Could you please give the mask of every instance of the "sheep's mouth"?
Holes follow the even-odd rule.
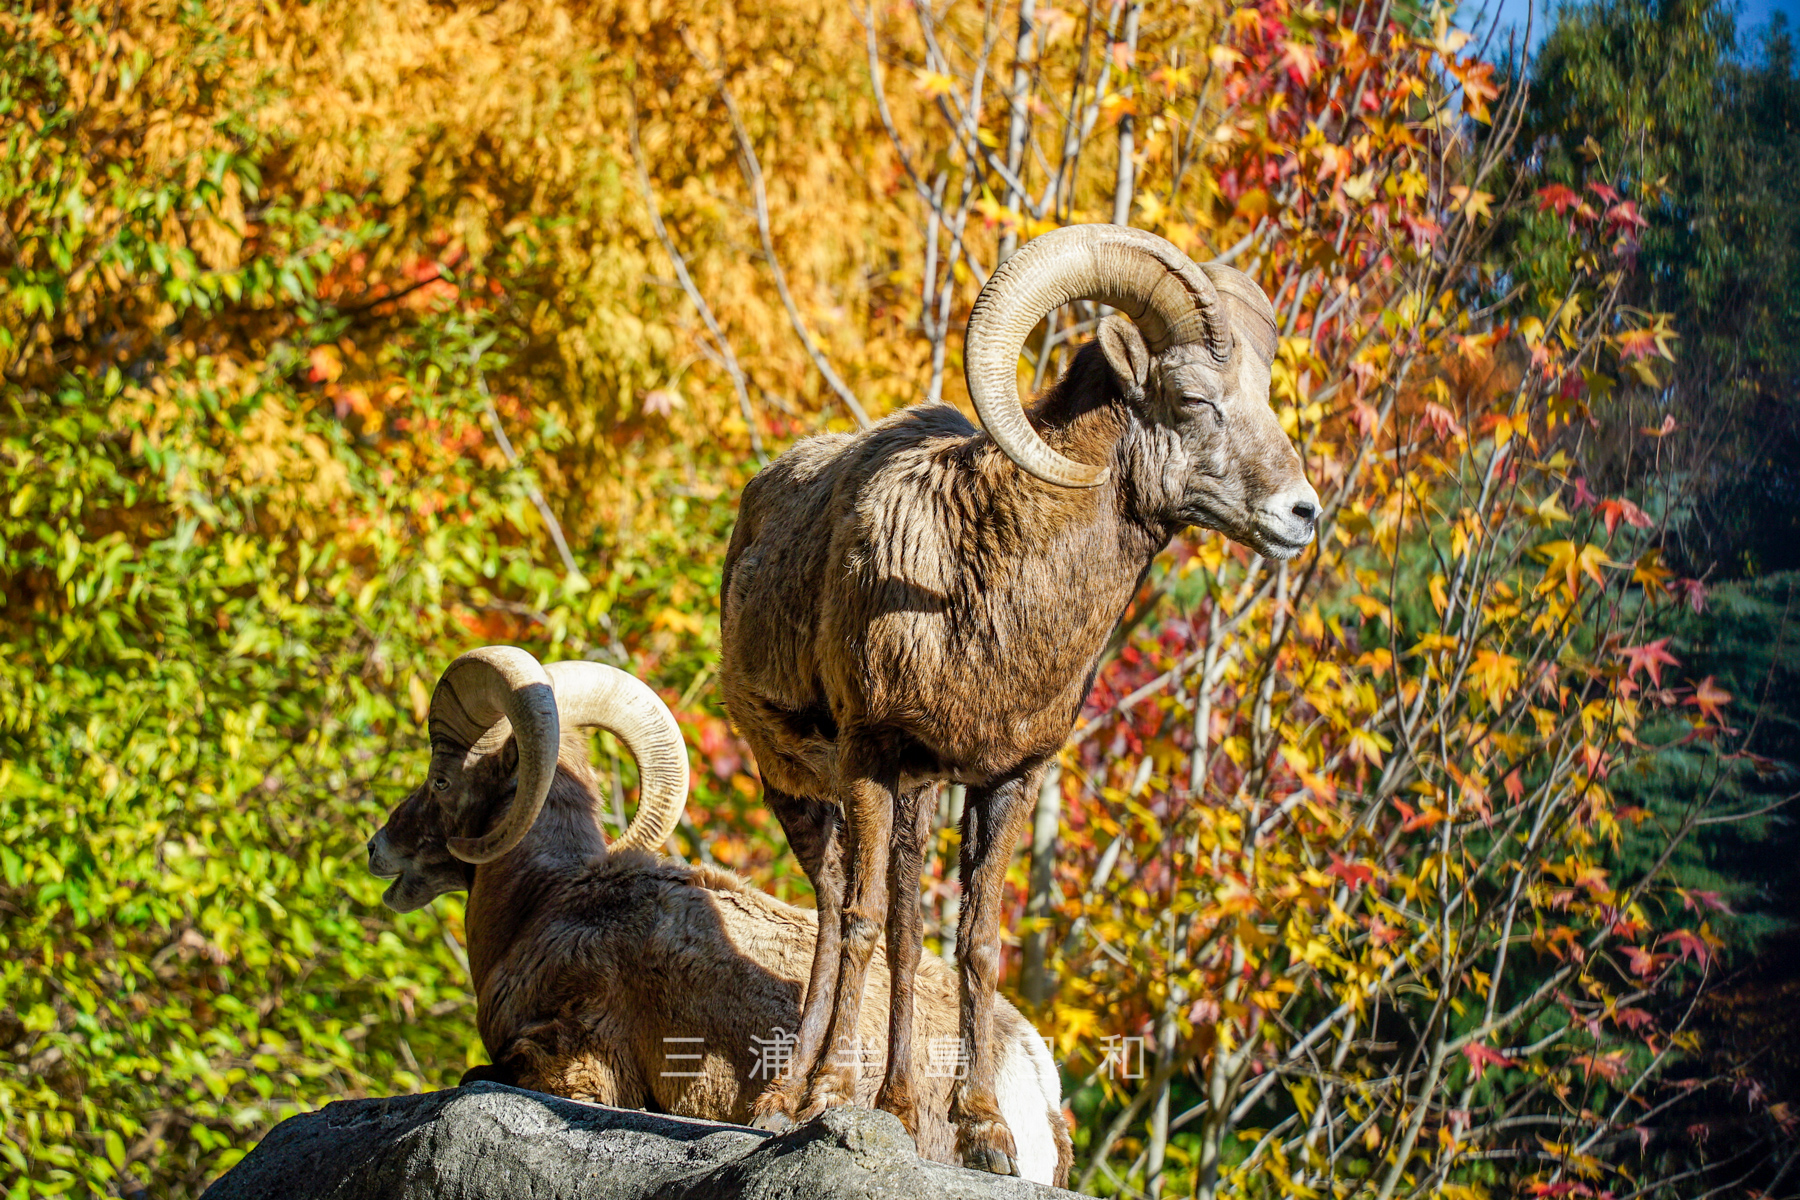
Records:
[[[1274,535],[1266,531],[1258,530],[1257,535],[1250,543],[1252,549],[1265,558],[1278,561],[1290,560],[1301,554],[1314,540],[1311,536],[1304,540],[1296,541]]]
[[[378,857],[378,853],[372,849],[368,855],[367,869],[370,874],[379,879],[389,880],[398,879],[404,872],[404,866],[389,863],[386,859]]]

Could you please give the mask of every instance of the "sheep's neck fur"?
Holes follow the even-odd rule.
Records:
[[[1068,488],[1041,482],[1017,467],[985,434],[971,431],[968,441],[995,506],[982,515],[1003,522],[1022,506],[1032,520],[1019,522],[1018,535],[1036,534],[1038,545],[1023,539],[1008,548],[1054,557],[1071,549],[1070,534],[1086,532],[1102,522],[1117,535],[1120,553],[1116,568],[1134,579],[1185,523],[1175,512],[1180,496],[1180,481],[1168,468],[1186,469],[1186,461],[1170,462],[1180,452],[1175,438],[1151,426],[1120,394],[1116,380],[1095,343],[1080,350],[1066,375],[1028,409],[1032,423],[1048,446],[1071,459],[1110,467],[1109,480],[1094,488]],[[1079,549],[1089,553],[1096,547],[1083,539]]]
[[[465,922],[470,932],[468,948],[471,976],[477,997],[486,996],[495,969],[549,899],[555,881],[604,864],[609,852],[597,818],[597,782],[583,755],[565,748],[559,759],[559,769],[540,814],[528,833],[512,851],[491,863],[476,867],[470,888]]]
[[[1186,524],[1173,510],[1179,498],[1179,480],[1163,478],[1176,444],[1172,437],[1159,436],[1118,392],[1115,379],[1096,346],[1091,344],[1078,353],[1069,373],[1027,410],[1034,425],[1048,446],[1077,461],[1106,464],[1112,469],[1107,482],[1095,488],[1066,488],[1037,481],[1015,465],[983,434],[975,434],[989,463],[988,470],[1005,474],[1020,492],[1027,489],[1063,500],[1070,519],[1115,512],[1135,535],[1128,557],[1147,562]]]

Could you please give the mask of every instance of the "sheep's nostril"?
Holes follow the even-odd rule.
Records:
[[[1302,500],[1294,503],[1291,510],[1294,516],[1309,523],[1315,521],[1319,512],[1317,504],[1309,500]]]

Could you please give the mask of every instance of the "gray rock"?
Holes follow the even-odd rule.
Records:
[[[738,1126],[591,1105],[486,1082],[422,1095],[342,1102],[281,1122],[253,1151],[212,1185],[203,1200],[600,1200],[1044,1200],[1074,1193],[921,1160],[897,1119],[886,1113],[854,1108],[835,1109],[778,1137]]]

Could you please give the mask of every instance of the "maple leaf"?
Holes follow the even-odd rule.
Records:
[[[1637,646],[1621,647],[1614,652],[1627,659],[1626,679],[1634,679],[1639,669],[1646,671],[1653,683],[1661,687],[1660,671],[1662,665],[1679,666],[1679,662],[1667,649],[1669,638],[1665,637],[1656,641]]]
[[[1454,185],[1449,189],[1455,202],[1454,208],[1462,213],[1472,221],[1492,217],[1491,202],[1493,198],[1491,194],[1459,185]]]
[[[1189,67],[1175,67],[1164,64],[1151,73],[1150,80],[1160,84],[1172,94],[1188,86],[1193,76],[1193,69]]]
[[[1698,707],[1704,716],[1722,724],[1722,708],[1731,702],[1732,698],[1731,694],[1717,687],[1714,676],[1708,675],[1696,687],[1694,693],[1685,703]]]
[[[1463,1046],[1461,1052],[1470,1064],[1474,1078],[1479,1081],[1487,1067],[1516,1067],[1517,1063],[1502,1053],[1480,1043],[1470,1042]]]
[[[1436,806],[1432,806],[1414,815],[1410,815],[1402,826],[1402,832],[1411,832],[1429,829],[1448,818],[1448,814]]]
[[[1712,956],[1712,950],[1705,938],[1691,930],[1677,929],[1666,934],[1658,941],[1659,945],[1670,942],[1674,943],[1677,949],[1677,961],[1685,960],[1691,957],[1701,967],[1707,966]]]
[[[1657,974],[1663,964],[1671,959],[1669,955],[1655,954],[1648,950],[1637,946],[1626,946],[1625,952],[1630,961],[1632,973],[1647,980]]]
[[[922,69],[915,72],[918,90],[928,96],[941,97],[949,95],[957,91],[959,82],[952,76],[943,73]]]
[[[1284,52],[1279,65],[1287,67],[1302,85],[1309,82],[1312,75],[1318,70],[1319,58],[1317,52],[1311,45],[1298,41],[1290,40],[1283,43]]]
[[[1621,1078],[1629,1065],[1623,1050],[1615,1050],[1604,1054],[1588,1053],[1573,1056],[1570,1061],[1574,1064],[1582,1067],[1587,1078],[1598,1075],[1609,1083],[1614,1082]]]
[[[1643,585],[1647,590],[1664,587],[1672,572],[1660,564],[1660,550],[1653,548],[1639,557],[1633,567],[1632,583]]]
[[[1688,578],[1673,579],[1665,585],[1671,594],[1687,602],[1691,610],[1697,614],[1704,611],[1706,606],[1707,588],[1700,580]]]
[[[1520,659],[1489,649],[1483,649],[1478,651],[1469,671],[1472,682],[1478,684],[1490,708],[1497,713],[1508,697],[1517,689],[1520,678]]]
[[[1578,193],[1566,185],[1554,184],[1538,189],[1536,194],[1540,211],[1552,211],[1559,215],[1566,213],[1580,204],[1581,199]]]
[[[1609,185],[1597,182],[1588,182],[1587,188],[1606,203],[1617,203],[1620,199],[1619,193]]]
[[[1607,499],[1599,502],[1597,509],[1605,525],[1609,539],[1613,536],[1621,519],[1634,528],[1649,528],[1652,524],[1651,519],[1637,506],[1631,501],[1623,499]]]
[[[1571,593],[1579,591],[1580,577],[1585,574],[1603,588],[1604,580],[1599,567],[1608,564],[1603,548],[1595,545],[1577,545],[1570,541],[1564,540],[1538,546],[1536,552],[1548,559],[1538,591],[1542,593],[1550,590],[1559,582],[1565,583]]]
[[[1580,510],[1597,501],[1595,494],[1591,491],[1585,478],[1578,478],[1572,481],[1575,493],[1571,501],[1571,507]]]
[[[1366,864],[1349,862],[1335,852],[1331,852],[1332,864],[1326,870],[1327,874],[1337,877],[1352,889],[1371,881],[1375,875],[1374,869]]]
[[[1704,907],[1727,914],[1732,911],[1719,892],[1695,889],[1691,890],[1677,887],[1675,891],[1682,900],[1684,909],[1699,912]]]
[[[1634,359],[1647,358],[1659,352],[1655,329],[1635,329],[1621,332],[1615,337],[1621,359],[1628,362]]]
[[[1441,437],[1463,436],[1464,430],[1448,408],[1436,402],[1427,402],[1424,406],[1422,414],[1426,423]]]
[[[1500,89],[1493,81],[1495,64],[1471,61],[1465,68],[1457,73],[1463,85],[1463,110],[1470,118],[1485,124],[1492,123],[1488,103],[1499,97]]]
[[[1639,214],[1635,201],[1620,201],[1607,210],[1605,215],[1608,224],[1628,229],[1648,228],[1648,221]]]

